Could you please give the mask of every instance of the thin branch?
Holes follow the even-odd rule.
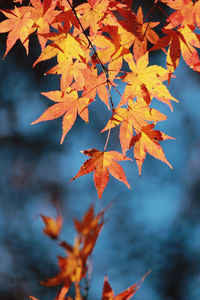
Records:
[[[82,25],[78,16],[75,9],[72,4],[71,4],[69,0],[67,0],[67,1],[71,8],[80,26],[82,31],[86,38],[94,53],[105,75],[106,79],[107,86],[109,91],[109,96],[111,104],[112,110],[114,110],[114,106],[111,95],[110,91],[110,87],[109,84],[111,84],[112,86],[112,84],[109,79],[108,75],[108,71],[102,63],[98,55],[98,54],[95,49],[86,32]]]
[[[154,11],[156,10],[154,10],[160,1],[161,0],[158,0],[151,9],[146,16],[143,21],[143,22],[147,19],[148,15],[152,12],[152,14],[145,30],[144,34],[143,35],[143,40],[149,27],[151,21],[153,17]]]
[[[159,4],[160,0],[158,0],[150,10],[145,17],[143,21],[144,22],[152,11],[156,8],[155,7]]]
[[[174,27],[173,30],[174,29],[177,33],[177,29],[175,27],[176,27],[170,19],[170,16],[167,15],[163,9],[159,6],[158,7],[163,14],[168,18],[170,22]]]

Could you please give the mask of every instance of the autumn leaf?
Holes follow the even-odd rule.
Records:
[[[68,60],[58,64],[45,73],[48,74],[59,74],[61,75],[60,82],[60,88],[61,90],[65,90],[70,86],[72,86],[72,81],[73,83],[73,88],[77,90],[83,90],[86,84],[84,75],[87,70],[87,65],[77,60],[73,63],[73,59],[68,59]]]
[[[82,220],[83,221],[80,221],[76,219],[74,221],[74,225],[77,232],[78,236],[81,236],[82,243],[81,254],[82,257],[85,257],[85,260],[91,254],[94,247],[97,239],[102,229],[103,225],[103,219],[105,211],[106,210],[103,210],[95,216],[94,210],[94,206],[92,204],[91,206],[85,214]]]
[[[122,8],[117,4],[116,3],[117,11],[124,19],[125,20],[120,20],[118,21],[123,28],[128,32],[130,32],[136,37],[140,40],[142,41],[143,39],[142,27],[140,22],[138,20],[136,15],[129,9],[124,9]]]
[[[88,122],[88,109],[87,107],[93,100],[89,98],[84,97],[78,98],[78,95],[76,91],[74,91],[70,88],[68,88],[65,92],[63,91],[56,91],[44,92],[41,94],[47,97],[56,103],[47,109],[38,119],[31,123],[32,125],[42,121],[46,121],[55,119],[60,117],[63,116],[62,128],[63,132],[61,140],[61,145],[63,142],[65,137],[68,132],[72,127],[77,117],[77,112],[81,118],[86,122]]]
[[[137,60],[146,53],[147,49],[147,41],[152,42],[150,43],[154,44],[159,40],[159,36],[157,34],[152,28],[156,27],[161,22],[144,22],[142,7],[140,6],[137,13],[137,19],[138,21],[141,25],[141,30],[143,35],[143,39],[142,40],[137,38],[135,39],[133,48],[134,58]]]
[[[177,67],[179,63],[181,53],[183,58],[190,68],[196,71],[200,72],[200,68],[199,65],[200,61],[198,53],[195,47],[200,48],[200,35],[193,32],[194,28],[187,26],[183,26],[185,27],[179,28],[175,31],[170,29],[165,29],[161,30],[167,35],[159,39],[158,41],[149,51],[157,50],[165,48],[169,45],[167,56],[167,67],[170,74],[174,72]]]
[[[4,56],[5,57],[16,42],[19,38],[25,48],[28,55],[29,49],[28,50],[29,42],[29,38],[28,40],[29,35],[35,31],[35,28],[33,28],[34,21],[32,18],[32,14],[33,8],[31,7],[16,7],[12,10],[0,10],[7,18],[7,19],[1,22],[0,25],[0,33],[9,32],[7,37],[6,46],[6,50]]]
[[[147,152],[154,157],[164,162],[171,168],[173,168],[166,158],[163,150],[158,141],[162,141],[168,139],[174,139],[174,138],[167,135],[162,132],[157,130],[153,130],[153,129],[155,125],[151,124],[148,125],[142,128],[141,132],[140,132],[132,138],[130,144],[130,148],[134,146],[134,157],[138,166],[139,174],[140,176],[141,174],[142,165],[143,163]]]
[[[97,34],[99,27],[99,22],[104,16],[108,7],[109,3],[109,1],[107,0],[97,0],[93,1],[89,1],[86,3],[81,4],[76,7],[76,12],[78,15],[80,19],[80,21],[84,29],[87,29],[89,26],[90,34],[91,36]]]
[[[104,103],[105,103],[108,108],[109,109],[110,109],[109,100],[109,94],[107,86],[107,79],[104,72],[98,75],[97,70],[96,68],[88,68],[84,70],[83,74],[85,83],[84,87],[84,91],[82,95],[82,96],[86,96],[91,98],[95,98],[96,96],[97,93],[99,97]],[[115,87],[115,83],[113,82],[112,83]]]
[[[177,102],[179,101],[171,95],[167,88],[162,82],[168,78],[168,71],[160,66],[156,65],[152,65],[148,66],[149,63],[148,54],[148,53],[139,58],[137,62],[134,61],[132,54],[125,55],[124,59],[128,62],[129,67],[132,72],[127,72],[127,74],[122,77],[124,82],[128,83],[124,91],[120,104],[125,104],[131,98],[140,97],[144,97],[144,87],[146,90],[145,94],[149,93],[152,99],[154,97],[161,101],[165,103],[173,110],[170,100]]]
[[[109,63],[108,68],[109,80],[113,81],[113,80],[119,72],[122,66],[123,62],[123,54],[127,54],[131,51],[129,49],[133,43],[135,39],[135,37],[125,31],[122,26],[107,25],[103,27],[103,32],[107,35],[97,35],[91,38],[91,39],[93,43],[96,47],[97,49],[97,53],[100,59],[103,64]],[[93,59],[95,55],[93,55],[92,58]]]
[[[46,60],[53,58],[55,56],[57,56],[57,60],[58,64],[62,64],[67,62],[68,60],[77,59],[81,62],[85,56],[85,53],[82,48],[81,41],[79,38],[75,37],[71,34],[70,33],[66,33],[65,30],[60,28],[58,33],[51,33],[44,35],[48,40],[52,41],[42,52],[36,61],[34,62],[33,67],[40,62]]]
[[[194,26],[195,24],[195,20],[194,15],[195,11],[194,4],[192,0],[180,0],[176,1],[172,0],[160,0],[165,3],[171,8],[177,10],[171,14],[166,20],[167,24],[165,27],[165,28],[170,29],[179,26],[179,25],[184,26],[190,25]]]
[[[148,125],[147,121],[157,122],[168,119],[165,115],[158,111],[149,107],[143,100],[139,98],[138,100],[134,102],[130,99],[128,103],[128,108],[122,108],[120,107],[115,109],[113,115],[105,127],[101,132],[105,131],[120,125],[120,132],[119,136],[123,154],[125,155],[126,152],[129,148],[130,142],[133,135],[133,129],[140,131],[142,127]]]
[[[66,248],[67,256],[65,257],[58,257],[59,272],[56,276],[51,278],[47,278],[44,282],[42,280],[41,284],[47,286],[54,286],[62,284],[70,287],[72,282],[80,282],[81,280],[84,276],[87,269],[85,258],[81,256],[80,248],[80,244],[81,242],[80,238],[76,238],[74,244],[74,248],[72,245],[70,249],[65,247],[64,243],[60,244],[65,248]]]
[[[92,204],[91,206],[86,213],[83,218],[82,221],[80,221],[76,219],[74,221],[74,226],[76,230],[79,234],[83,236],[88,236],[86,235],[91,234],[91,232],[95,231],[98,226],[99,226],[99,222],[102,217],[104,213],[104,211],[100,212],[95,218],[94,207]]]
[[[115,296],[110,284],[109,284],[107,276],[105,276],[104,281],[104,283],[102,295],[102,300],[129,300],[135,293],[140,287],[142,282],[146,276],[147,276],[149,272],[148,271],[138,283],[136,283],[119,294]]]
[[[40,43],[42,51],[43,51],[46,45],[47,41],[47,39],[42,35],[49,33],[50,31],[50,27],[58,14],[61,13],[57,10],[55,10],[58,1],[56,0],[43,0],[43,3],[39,0],[31,0],[31,3],[34,9],[32,12],[32,17],[34,21],[34,25],[36,28],[38,35],[38,39]]]
[[[57,239],[61,231],[63,223],[63,219],[61,215],[59,213],[57,217],[56,218],[56,219],[42,215],[41,216],[42,220],[44,221],[45,227],[43,231],[44,231],[44,233],[53,239]]]
[[[122,168],[117,162],[118,161],[131,160],[130,158],[126,157],[120,153],[116,151],[114,151],[102,152],[96,149],[89,149],[82,152],[83,153],[91,158],[86,161],[81,167],[81,168],[75,177],[72,178],[71,181],[74,180],[79,177],[90,173],[94,171],[94,177],[95,187],[96,187],[99,198],[100,200],[102,196],[103,191],[106,187],[109,180],[109,173],[117,179],[121,181],[130,188],[130,187],[123,169]]]

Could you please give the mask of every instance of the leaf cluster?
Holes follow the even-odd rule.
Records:
[[[88,0],[81,4],[75,5],[72,0],[30,0],[28,5],[22,0],[13,0],[13,9],[0,10],[6,18],[0,24],[0,33],[8,33],[4,58],[19,39],[28,54],[30,35],[36,34],[41,48],[41,53],[34,63],[33,67],[43,61],[56,57],[56,64],[45,74],[54,74],[60,78],[60,90],[42,92],[42,95],[54,102],[32,124],[55,119],[62,117],[62,128],[61,145],[79,115],[85,123],[89,123],[89,107],[92,102],[101,100],[105,105],[105,109],[110,111],[110,119],[102,127],[101,133],[108,132],[105,144],[100,151],[94,147],[81,152],[89,157],[71,181],[81,176],[94,172],[94,183],[100,199],[109,180],[109,174],[130,187],[124,171],[119,162],[136,160],[140,176],[147,153],[165,163],[172,168],[166,157],[161,145],[162,141],[173,138],[155,128],[156,124],[167,119],[166,115],[153,108],[152,104],[155,99],[169,106],[173,110],[172,103],[179,101],[170,92],[165,82],[169,85],[175,71],[179,64],[181,57],[191,69],[200,73],[200,61],[198,53],[200,46],[200,36],[196,31],[200,26],[200,1],[184,0],[155,0],[154,5],[148,14],[144,17],[142,6],[135,13],[131,9],[133,1],[129,0],[120,1],[116,0]],[[62,287],[55,300],[73,299],[67,295],[71,285],[75,286],[75,300],[87,299],[87,292],[84,297],[79,284],[87,277],[89,267],[89,259],[104,223],[104,210],[95,216],[94,207],[91,206],[81,221],[75,220],[74,225],[77,233],[72,246],[65,241],[59,242],[67,256],[58,258],[59,272],[55,277],[47,279],[43,284],[49,286],[61,285]],[[129,300],[141,284],[135,284],[128,289],[116,296],[105,276],[102,296],[102,300]],[[42,216],[45,226],[44,233],[54,239],[58,239],[62,226],[62,216],[58,215],[56,219],[50,217]],[[121,148],[121,152],[113,150],[106,151],[112,129],[119,126],[119,141]],[[149,65],[149,57],[152,51],[161,50],[166,56],[166,68],[156,65]],[[162,29],[163,35],[159,36],[156,30],[161,20],[152,22],[153,13],[160,8],[166,21],[165,25]],[[160,5],[161,1],[173,12],[168,16]],[[118,89],[118,81],[125,83],[125,89],[121,95]],[[113,91],[117,92],[120,97],[118,104],[113,98]],[[126,156],[129,149],[133,149],[133,158]],[[30,295],[33,300],[38,299]]]
[[[73,179],[94,171],[94,182],[100,199],[108,181],[109,173],[129,186],[124,173],[111,152],[106,150],[112,128],[120,126],[119,140],[124,158],[118,152],[121,161],[126,160],[126,152],[131,148],[140,173],[147,153],[171,166],[166,158],[160,142],[171,137],[153,128],[157,123],[167,119],[165,115],[151,107],[151,103],[156,99],[166,104],[172,109],[172,101],[179,102],[176,98],[172,96],[163,81],[169,82],[179,64],[181,55],[190,68],[198,72],[200,71],[200,62],[198,52],[195,48],[200,48],[200,35],[196,33],[195,29],[200,27],[200,1],[184,0],[165,0],[155,1],[153,8],[145,18],[141,6],[136,13],[131,10],[132,1],[89,0],[81,4],[74,6],[72,1],[66,0],[30,0],[29,5],[23,5],[23,1],[16,0],[14,9],[1,11],[7,19],[0,23],[0,33],[8,32],[6,46],[5,57],[19,38],[28,55],[29,49],[29,38],[32,33],[37,34],[41,49],[41,53],[32,66],[34,66],[42,61],[56,57],[57,64],[45,73],[48,74],[57,74],[60,78],[60,90],[41,93],[54,102],[33,124],[62,117],[62,143],[75,122],[78,114],[85,122],[89,122],[89,113],[88,108],[91,103],[100,98],[111,112],[111,118],[101,132],[108,130],[108,136],[103,150],[96,150],[96,155],[91,156],[93,163],[91,167],[91,159],[86,161],[79,172]],[[163,50],[166,55],[166,69],[157,65],[149,65],[149,53],[155,50]],[[159,37],[155,29],[161,22],[151,22],[153,14],[157,9],[162,10],[167,22],[162,30],[165,36]],[[159,5],[161,1],[174,11],[168,16]],[[120,79],[126,85],[122,96],[119,92],[116,81]],[[116,107],[112,94],[113,90],[117,91],[121,99]],[[94,153],[93,149],[83,151],[84,154]],[[128,65],[129,71],[124,70],[124,62]]]

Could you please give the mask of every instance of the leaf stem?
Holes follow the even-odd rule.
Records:
[[[105,149],[106,150],[109,139],[111,130],[111,128],[109,128],[107,137],[106,142],[104,148],[103,152],[104,151],[105,153]]]

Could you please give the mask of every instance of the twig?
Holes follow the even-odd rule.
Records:
[[[95,49],[86,32],[82,25],[78,16],[76,12],[76,11],[73,6],[70,2],[69,0],[67,0],[67,1],[71,8],[80,26],[82,31],[86,38],[94,53],[105,75],[106,79],[107,86],[108,88],[110,101],[112,109],[112,111],[114,110],[114,106],[111,95],[110,91],[110,87],[109,84],[111,84],[112,86],[112,84],[109,79],[108,75],[108,71],[102,63],[98,55],[98,54]]]
[[[144,22],[147,18],[149,14],[153,11],[153,12],[148,23],[144,33],[143,36],[143,40],[149,27],[151,21],[153,17],[154,11],[154,10],[160,1],[161,0],[158,0],[151,9],[146,16],[143,21]]]

